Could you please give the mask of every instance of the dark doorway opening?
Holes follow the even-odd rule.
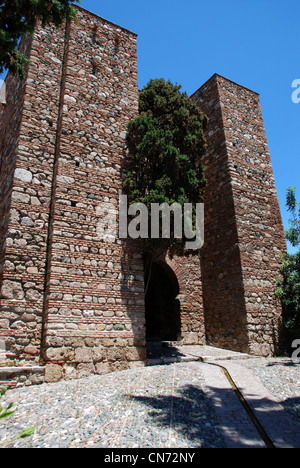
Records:
[[[147,342],[178,341],[181,339],[180,303],[177,297],[179,293],[179,286],[177,278],[172,269],[166,263],[153,263],[151,270],[151,275],[148,288],[146,295],[146,336]]]

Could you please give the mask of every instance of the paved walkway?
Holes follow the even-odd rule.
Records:
[[[227,446],[237,448],[249,447],[288,448],[300,448],[300,427],[253,374],[250,370],[240,365],[226,361],[217,362],[229,372],[229,380],[218,366],[218,368],[209,364],[202,364],[207,367],[202,370],[205,376],[210,395],[213,401],[222,426]],[[232,386],[231,379],[241,397],[241,402]],[[227,395],[224,396],[224,389]]]
[[[172,347],[168,349],[162,349],[160,357],[156,356],[148,363],[179,362],[196,359],[202,362],[201,371],[204,376],[209,396],[214,406],[223,434],[226,447],[231,448],[300,448],[300,422],[294,420],[278,402],[274,396],[265,387],[259,379],[246,367],[240,364],[254,358],[246,354],[205,346],[201,347],[181,346]],[[298,365],[299,373],[299,379],[298,384],[300,384],[300,365]],[[298,406],[300,403],[300,388],[298,388],[299,397]],[[287,360],[289,365],[293,365],[292,361]]]
[[[7,441],[27,427],[35,427],[36,431],[30,438],[8,444],[7,447],[66,448],[221,448],[300,448],[300,420],[287,412],[247,364],[253,361],[248,356],[207,347],[181,347],[163,352],[159,359],[169,359],[170,365],[154,365],[102,376],[95,376],[85,379],[10,390],[5,397],[6,403],[13,401],[17,407],[13,417],[1,421],[0,442]],[[289,365],[283,368],[288,373],[293,372],[293,378],[299,374],[300,367]]]

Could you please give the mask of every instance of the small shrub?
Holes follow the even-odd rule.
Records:
[[[19,439],[23,439],[28,437],[30,436],[34,433],[35,429],[33,428],[28,428],[23,431],[17,436],[10,440],[6,441],[0,443],[0,446],[2,446],[10,444]],[[15,413],[16,410],[12,410],[12,408],[14,404],[10,402],[6,408],[1,407],[0,405],[0,419],[3,419],[8,417]],[[7,386],[0,391],[0,398],[1,398],[5,395],[7,391]]]

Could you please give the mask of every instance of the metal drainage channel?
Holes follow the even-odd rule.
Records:
[[[240,402],[246,413],[256,429],[262,440],[267,448],[271,448],[275,449],[276,448],[274,444],[266,432],[264,428],[258,419],[255,415],[252,409],[248,403],[245,399],[243,395],[236,385],[227,369],[220,364],[204,361],[200,356],[194,355],[190,353],[185,353],[192,357],[201,362],[211,365],[219,367],[223,372],[225,376],[230,384],[232,389]]]
[[[234,392],[247,414],[260,436],[267,448],[276,448],[271,439],[270,439],[262,425],[255,415],[249,404],[247,402],[241,392],[237,387],[227,369],[219,364],[209,362],[209,364],[221,368],[230,384]]]

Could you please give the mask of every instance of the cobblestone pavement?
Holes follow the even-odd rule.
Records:
[[[11,439],[28,427],[35,427],[35,433],[29,438],[5,445],[5,447],[66,448],[208,448],[239,447],[266,447],[237,398],[220,365],[228,368],[243,391],[267,426],[272,424],[272,417],[285,422],[289,430],[284,439],[276,440],[280,446],[297,446],[300,433],[299,403],[300,399],[300,365],[285,359],[245,359],[245,356],[205,347],[180,348],[180,354],[188,361],[133,369],[103,376],[94,376],[84,379],[9,390],[4,398],[4,403],[14,402],[16,411],[11,417],[1,421],[0,439],[2,443]],[[201,355],[203,362],[192,360]]]

